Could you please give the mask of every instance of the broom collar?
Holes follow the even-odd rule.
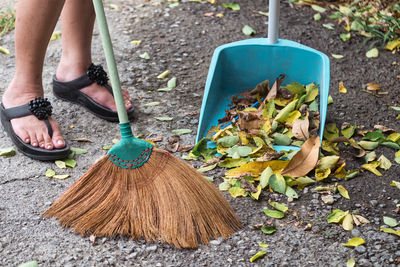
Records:
[[[108,154],[108,158],[116,165],[123,168],[129,169],[133,169],[142,166],[148,160],[150,156],[152,151],[153,145],[146,141],[133,137],[132,131],[129,123],[124,123],[120,125],[122,139],[109,150]]]

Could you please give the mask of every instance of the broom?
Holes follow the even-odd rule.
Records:
[[[70,227],[83,236],[92,235],[110,237],[118,235],[126,235],[135,239],[144,238],[149,242],[163,241],[179,248],[197,248],[200,243],[208,244],[210,240],[215,239],[221,236],[225,238],[231,235],[243,226],[227,202],[214,186],[191,166],[184,163],[167,152],[156,148],[146,141],[138,139],[133,136],[125,107],[110,37],[103,7],[102,0],[93,0],[110,76],[120,124],[121,136],[121,141],[113,146],[106,155],[99,160],[45,211],[41,216],[57,218],[63,227]]]

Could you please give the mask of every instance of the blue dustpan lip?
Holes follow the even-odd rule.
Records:
[[[210,67],[207,78],[203,97],[203,101],[199,121],[199,126],[197,130],[196,143],[204,136],[201,136],[201,131],[204,127],[202,125],[205,108],[205,101],[208,97],[210,87],[213,79],[215,66],[222,50],[233,47],[247,45],[273,46],[292,47],[312,52],[319,55],[322,61],[323,69],[324,70],[320,84],[320,88],[326,88],[326,90],[320,90],[320,130],[319,134],[322,143],[323,135],[323,131],[325,124],[327,112],[327,105],[329,92],[330,74],[330,61],[327,55],[317,50],[293,41],[284,39],[278,39],[278,42],[274,44],[269,44],[267,38],[251,38],[222,45],[216,48],[214,52],[210,63]],[[275,146],[273,147],[279,151],[299,150],[299,147],[289,146]],[[205,129],[205,133],[209,129]]]

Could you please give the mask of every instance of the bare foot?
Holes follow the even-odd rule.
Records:
[[[22,141],[35,147],[39,147],[51,150],[55,148],[61,148],[65,147],[65,141],[62,136],[58,124],[49,117],[49,120],[53,130],[53,137],[49,136],[47,127],[44,122],[38,119],[33,115],[23,117],[10,120],[15,133]],[[39,96],[43,96],[41,88],[31,89],[33,90],[27,90],[28,86],[21,87],[21,85],[16,86],[12,83],[2,97],[2,103],[5,108],[9,108],[23,105]],[[18,88],[24,88],[21,90]]]
[[[103,86],[98,85],[96,82],[80,90],[91,98],[96,102],[112,110],[113,111],[117,111],[115,103],[114,98],[110,92]],[[84,74],[87,70],[88,66],[83,67],[79,66],[68,67],[60,63],[57,69],[56,76],[58,81],[67,82],[73,80],[79,77]],[[130,95],[126,89],[123,89],[122,92],[124,97],[126,110],[132,109],[132,103],[130,99]]]

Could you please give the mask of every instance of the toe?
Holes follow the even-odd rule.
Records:
[[[51,123],[53,131],[53,135],[51,140],[50,141],[55,148],[61,148],[65,147],[65,141],[61,134],[58,124],[53,121],[51,121]]]
[[[19,128],[15,130],[15,134],[24,142],[28,144],[31,142],[30,136],[29,135],[27,131],[23,129],[19,129]]]
[[[35,132],[29,132],[29,138],[32,146],[34,147],[38,147],[39,145],[37,137]]]
[[[44,148],[45,146],[45,139],[43,133],[37,133],[36,135],[38,143],[38,145],[40,148]]]

